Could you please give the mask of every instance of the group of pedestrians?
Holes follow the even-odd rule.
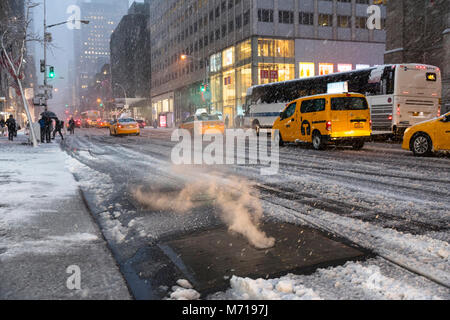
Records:
[[[62,129],[64,128],[64,121],[57,119],[55,119],[55,126],[53,129],[53,119],[49,117],[45,116],[42,116],[40,120],[38,121],[40,126],[41,137],[40,142],[41,140],[41,143],[47,142],[45,143],[50,143],[53,138],[54,140],[56,135],[58,132],[60,136],[63,141],[64,137],[62,133]]]
[[[1,137],[5,136],[5,131],[7,128],[8,136],[8,140],[13,141],[14,137],[17,137],[17,131],[20,130],[20,126],[18,126],[13,116],[14,115],[10,115],[8,119],[5,122],[4,118],[0,119],[0,127]]]

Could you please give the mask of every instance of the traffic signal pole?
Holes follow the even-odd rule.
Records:
[[[45,107],[45,111],[48,111],[48,107],[47,106],[48,102],[47,97],[47,32],[46,13],[46,0],[44,0],[44,69],[45,67],[44,76],[44,95]]]

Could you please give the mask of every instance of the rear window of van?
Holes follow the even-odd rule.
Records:
[[[338,98],[332,98],[331,101],[331,110],[335,111],[356,110],[367,110],[368,108],[368,104],[366,99],[361,97],[340,97]]]

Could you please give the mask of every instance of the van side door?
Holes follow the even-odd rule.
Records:
[[[300,140],[304,142],[312,142],[312,127],[313,115],[315,108],[315,101],[316,100],[313,99],[309,100],[303,100],[301,104],[300,111]]]
[[[284,141],[293,141],[294,139],[295,122],[296,110],[297,102],[294,101],[287,106],[285,110],[281,113],[280,118],[280,132],[282,137]]]

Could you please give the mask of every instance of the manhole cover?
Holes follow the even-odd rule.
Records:
[[[259,250],[249,245],[248,241],[241,236],[229,233],[225,227],[189,235],[160,244],[160,247],[185,275],[189,279],[193,281],[197,290],[204,294],[215,292],[229,287],[229,279],[232,275],[255,278],[279,277],[288,273],[303,274],[311,274],[318,268],[341,265],[350,260],[362,260],[369,256],[367,252],[334,239],[330,236],[312,228],[301,227],[285,223],[266,223],[262,228],[268,236],[275,237],[276,243],[273,248],[265,250]]]

